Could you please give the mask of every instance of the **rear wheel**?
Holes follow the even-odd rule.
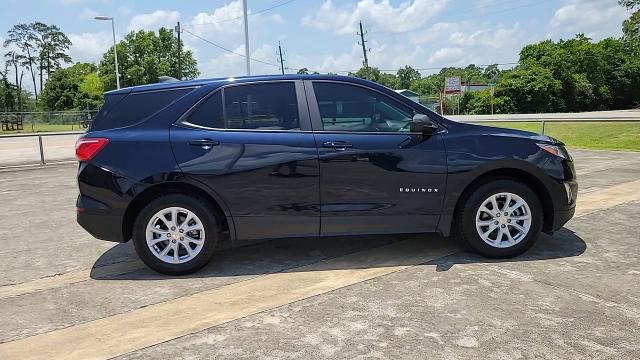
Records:
[[[133,239],[136,251],[145,264],[154,270],[167,275],[182,275],[194,272],[206,265],[212,257],[218,237],[218,230],[214,212],[208,204],[200,199],[180,194],[171,194],[156,199],[143,208],[139,214],[134,224]]]
[[[497,179],[478,187],[465,198],[457,214],[457,225],[459,236],[481,255],[492,258],[507,258],[520,255],[532,246],[538,238],[542,228],[543,214],[541,203],[535,193],[526,185],[511,179]]]

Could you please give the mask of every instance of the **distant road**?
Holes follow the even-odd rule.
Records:
[[[609,121],[627,119],[640,121],[640,110],[625,110],[621,111],[586,112],[582,113],[556,113],[534,114],[507,114],[485,115],[451,115],[446,117],[453,120],[460,121],[508,121],[513,120],[520,121],[527,120],[538,121],[543,119],[550,121],[577,120],[576,119]],[[0,133],[0,167],[30,164],[38,164],[40,161],[38,137],[4,138]],[[74,149],[76,140],[80,136],[72,133],[71,135],[43,136],[44,153],[46,162],[56,162],[75,159]]]
[[[0,167],[16,165],[32,164],[36,164],[40,163],[40,156],[38,138],[37,136],[30,137],[10,138],[4,138],[0,135]],[[73,134],[69,135],[49,136],[42,136],[45,162],[56,162],[64,160],[71,160],[75,159],[75,143],[79,136],[78,134]]]
[[[485,121],[532,120],[558,121],[567,120],[577,120],[581,119],[588,120],[600,120],[604,121],[611,120],[635,120],[640,121],[640,110],[619,110],[617,111],[605,111],[593,112],[571,113],[555,113],[533,114],[505,114],[483,115],[448,115],[447,118],[458,121],[471,121],[476,120],[481,121]]]

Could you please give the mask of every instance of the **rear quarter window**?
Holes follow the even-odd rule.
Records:
[[[93,122],[91,128],[92,131],[104,130],[130,126],[145,120],[146,118],[164,108],[193,90],[193,88],[183,88],[179,89],[175,89],[134,93],[126,95],[120,94],[105,95],[105,103]]]

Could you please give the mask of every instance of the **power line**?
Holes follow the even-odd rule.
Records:
[[[185,32],[205,42],[222,50],[238,56],[240,56],[244,58],[247,58],[247,56],[243,54],[234,51],[215,43],[207,39],[193,33],[186,29],[182,28],[184,32]],[[249,57],[248,56],[249,60],[278,68],[279,68],[279,65],[272,63]]]
[[[444,66],[442,67],[434,67],[414,68],[415,70],[420,71],[441,70],[447,68],[456,68],[465,69],[461,67],[449,66]],[[506,62],[504,63],[480,64],[473,64],[479,67],[485,67],[493,65],[501,66],[516,65],[520,62]],[[359,70],[351,70],[329,71],[335,73],[354,73],[358,71]],[[401,69],[377,69],[381,72],[396,72]]]
[[[252,16],[260,14],[289,4],[299,0],[288,0],[270,7],[253,12],[248,15],[248,16]],[[191,26],[197,26],[210,25],[228,22],[236,20],[239,20],[243,18],[243,16],[239,16],[237,17],[224,19],[212,22],[206,22],[194,24],[191,24]]]

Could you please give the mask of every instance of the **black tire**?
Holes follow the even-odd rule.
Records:
[[[511,258],[520,255],[530,248],[535,243],[539,236],[542,228],[543,220],[543,208],[537,195],[526,185],[515,180],[502,178],[504,179],[493,179],[488,182],[478,186],[466,195],[461,201],[461,205],[458,209],[455,218],[455,227],[457,235],[479,254],[489,258]],[[510,247],[500,248],[493,246],[484,241],[479,234],[476,228],[476,216],[479,209],[483,202],[491,196],[503,192],[511,193],[519,196],[527,203],[531,212],[531,224],[528,232],[523,239]]]
[[[143,262],[152,269],[160,273],[167,275],[186,275],[197,271],[209,263],[212,257],[218,240],[218,228],[215,216],[216,213],[209,204],[201,199],[181,194],[169,194],[156,199],[152,201],[140,211],[134,223],[133,230],[133,240],[136,252]],[[180,207],[188,210],[194,213],[200,220],[204,228],[205,236],[205,240],[200,252],[190,260],[183,263],[173,264],[164,261],[155,256],[147,245],[146,240],[146,228],[148,223],[156,213],[168,207]]]

